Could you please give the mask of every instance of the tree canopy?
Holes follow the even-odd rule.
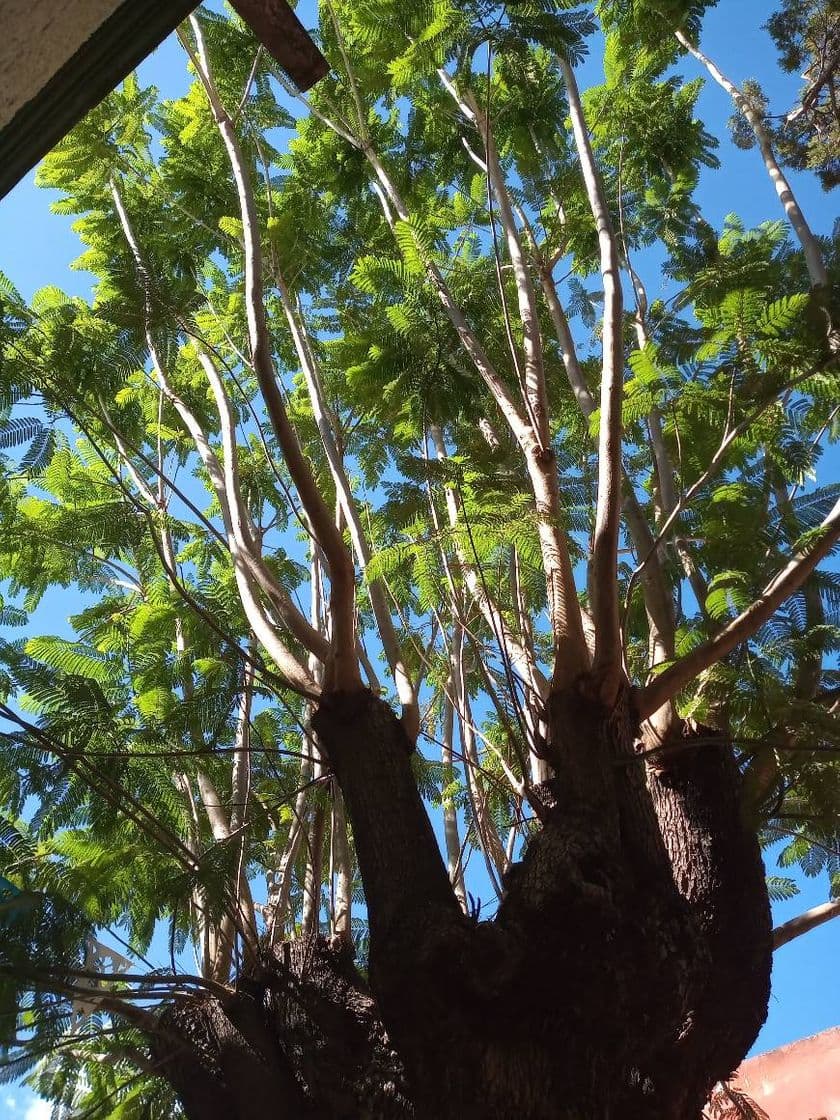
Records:
[[[768,24],[787,68],[807,67],[803,98],[779,125],[755,84],[737,88],[700,50],[704,1],[323,1],[316,32],[332,71],[304,98],[237,17],[204,9],[180,30],[190,85],[173,101],[131,76],[56,147],[37,173],[86,246],[75,266],[93,274],[90,299],[45,286],[28,302],[0,275],[0,580],[0,693],[0,1038],[4,1068],[77,1117],[163,1118],[199,1107],[180,1096],[153,1036],[168,1010],[200,995],[224,1000],[268,948],[324,936],[330,952],[352,945],[362,973],[390,897],[374,846],[400,848],[405,804],[398,784],[364,816],[365,742],[345,758],[317,714],[327,699],[367,688],[398,711],[411,767],[463,915],[482,930],[528,878],[526,853],[556,810],[552,782],[595,812],[600,802],[573,735],[559,737],[551,699],[571,695],[634,722],[633,751],[610,764],[656,783],[685,745],[728,740],[741,780],[729,812],[766,845],[785,840],[770,897],[794,895],[793,868],[830,877],[832,899],[840,894],[838,734],[840,575],[829,559],[840,534],[840,483],[823,470],[823,454],[840,436],[837,309],[840,243],[811,231],[783,168],[812,168],[827,188],[837,184],[837,19],[828,3],[786,1]],[[698,175],[717,168],[715,123],[697,119],[701,81],[710,75],[732,94],[735,137],[756,147],[755,182],[770,174],[781,204],[755,229],[732,214],[716,229],[698,203]],[[31,618],[57,588],[78,606],[60,635]],[[588,51],[603,58],[603,82],[580,92],[575,76]]]

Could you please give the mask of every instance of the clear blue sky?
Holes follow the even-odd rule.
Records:
[[[840,923],[838,919],[781,949],[774,963],[773,990],[768,1020],[754,1048],[759,1052],[840,1023]],[[49,213],[50,193],[34,189],[32,173],[0,203],[0,267],[28,299],[41,285],[54,284],[73,294],[88,295],[90,288],[88,275],[69,271],[68,264],[80,253],[80,244],[70,228],[70,220]],[[723,0],[706,16],[702,46],[736,83],[748,77],[758,77],[777,112],[790,107],[799,81],[776,70],[774,45],[760,26],[774,6],[765,0]],[[728,212],[736,211],[748,226],[781,215],[775,193],[754,152],[739,152],[728,140],[725,123],[732,109],[727,95],[712,83],[707,83],[699,103],[700,114],[721,143],[722,171],[705,173],[700,198],[707,220],[719,226]],[[141,68],[142,80],[156,84],[165,97],[182,93],[185,79],[183,54],[172,37]],[[814,179],[793,175],[797,195],[815,231],[828,233],[837,214],[836,196],[826,196]],[[47,1120],[50,1108],[17,1086],[0,1087],[0,1120]],[[793,901],[773,906],[776,923],[827,899],[828,884],[825,878],[802,881],[802,893]],[[38,624],[56,634],[66,629],[66,618],[76,607],[64,592],[48,596],[39,612]],[[583,83],[598,81],[595,58],[584,66]],[[658,277],[645,276],[650,296],[657,296]],[[699,67],[688,59],[683,70],[690,78],[700,74]]]

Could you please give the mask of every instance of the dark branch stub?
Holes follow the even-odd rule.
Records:
[[[329,66],[326,60],[286,0],[231,0],[232,6],[252,28],[258,39],[279,63],[301,92],[306,91],[328,73]]]

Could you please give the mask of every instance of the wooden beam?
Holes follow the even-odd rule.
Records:
[[[329,71],[328,63],[286,0],[231,0],[231,5],[251,27],[257,37],[301,91],[307,90]]]
[[[196,0],[125,0],[16,114],[0,131],[0,199],[92,109],[155,49],[196,6]],[[233,6],[301,91],[308,89],[329,71],[328,63],[285,0],[232,0]]]
[[[0,131],[0,199],[79,122],[86,113],[97,104],[173,31],[196,5],[196,0],[126,0],[100,26]]]

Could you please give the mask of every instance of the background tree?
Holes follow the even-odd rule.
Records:
[[[787,72],[801,74],[803,85],[796,103],[773,123],[779,148],[792,167],[813,169],[826,190],[833,189],[840,180],[838,153],[840,147],[840,16],[835,5],[821,0],[785,0],[780,9],[771,16],[766,25],[778,49],[780,65]],[[755,87],[752,95],[760,104],[761,92]],[[736,124],[736,132],[740,140],[741,132]]]
[[[333,71],[303,100],[238,21],[207,11],[181,29],[193,80],[185,97],[166,102],[131,78],[65,139],[40,169],[88,248],[78,263],[97,280],[90,301],[43,288],[29,305],[3,285],[2,622],[22,626],[49,588],[78,590],[73,639],[33,633],[3,643],[2,864],[9,891],[0,964],[6,1067],[79,1116],[299,1116],[690,1117],[747,1052],[766,1014],[773,936],[758,840],[789,839],[781,860],[838,877],[837,651],[840,581],[824,563],[840,535],[838,484],[813,482],[824,448],[838,436],[834,292],[837,246],[813,235],[755,112],[755,134],[783,206],[778,219],[748,231],[734,216],[714,231],[694,196],[700,167],[715,168],[714,139],[694,114],[699,87],[673,72],[681,47],[716,71],[697,45],[703,4],[325,2],[318,29]],[[604,83],[581,94],[575,74],[589,43],[603,52]],[[838,911],[832,903],[775,934],[778,943]],[[653,298],[645,283],[664,263],[668,298]],[[790,878],[773,878],[776,897],[796,890]]]

